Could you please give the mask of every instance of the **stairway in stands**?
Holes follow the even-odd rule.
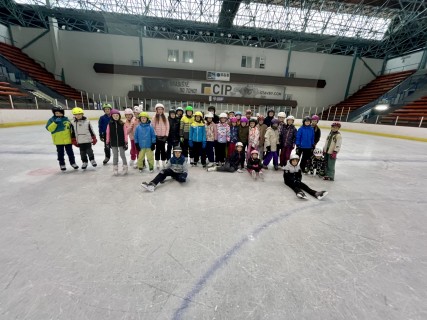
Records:
[[[55,91],[67,99],[76,100],[78,103],[81,102],[81,93],[75,89],[61,81],[56,80],[53,74],[49,72],[34,60],[24,53],[18,48],[4,43],[0,43],[0,55],[1,55],[34,80],[37,81]]]
[[[346,115],[359,108],[377,99],[413,74],[417,70],[410,70],[408,71],[398,72],[379,76],[375,79],[359,90],[345,100],[323,111],[320,119],[333,121],[341,119],[342,115]]]
[[[392,124],[412,126],[418,126],[427,127],[427,95],[419,99],[412,102],[407,105],[381,117],[380,122],[382,124]]]

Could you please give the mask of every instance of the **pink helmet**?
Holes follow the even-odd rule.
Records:
[[[259,154],[258,150],[253,150],[252,149],[251,154]]]
[[[241,123],[248,123],[248,119],[246,117],[242,117],[240,120]]]
[[[333,122],[331,125],[331,127],[336,127],[341,128],[341,123],[339,122]]]
[[[317,115],[313,115],[311,118],[312,120],[319,121],[320,119],[321,118]]]
[[[231,123],[237,123],[237,118],[235,117],[231,117],[230,120]]]

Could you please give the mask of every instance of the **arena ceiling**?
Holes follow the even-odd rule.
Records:
[[[0,23],[33,27],[49,28],[49,17],[56,19],[59,29],[133,35],[140,35],[147,37],[270,48],[285,49],[346,55],[353,55],[356,51],[359,56],[378,58],[390,58],[425,48],[427,41],[427,5],[425,0],[367,0],[363,1],[349,0],[261,0],[257,1],[243,0],[3,0],[0,6]]]

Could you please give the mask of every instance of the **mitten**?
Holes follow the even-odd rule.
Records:
[[[100,140],[103,142],[105,142],[105,134],[101,133],[100,134]]]
[[[72,143],[75,147],[79,147],[79,144],[78,144],[76,139],[74,138],[72,139]]]
[[[129,150],[128,149],[128,143],[125,143],[124,148],[125,151]]]
[[[97,141],[97,139],[94,135],[92,138],[92,145],[96,145]]]
[[[190,140],[188,142],[189,147],[193,148],[191,147],[193,147],[193,142],[194,141]]]
[[[184,137],[181,137],[180,140],[181,143],[185,142],[184,141]]]
[[[266,148],[267,152],[271,152],[271,146],[267,146]]]
[[[337,157],[337,152],[333,152],[330,156],[331,159],[336,159]]]
[[[151,145],[151,150],[154,151],[155,149],[155,145],[153,142]]]

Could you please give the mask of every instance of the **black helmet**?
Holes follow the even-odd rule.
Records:
[[[303,124],[305,121],[310,121],[310,124],[312,120],[310,116],[306,116],[303,120]]]
[[[169,112],[169,114],[173,113],[176,114],[176,110],[174,109],[170,109]]]
[[[177,146],[173,148],[173,152],[177,151],[182,152],[182,148],[179,146]]]
[[[60,106],[53,106],[52,109],[51,108],[53,114],[55,114],[55,112],[59,112],[63,114],[63,115],[65,114],[64,109]]]

